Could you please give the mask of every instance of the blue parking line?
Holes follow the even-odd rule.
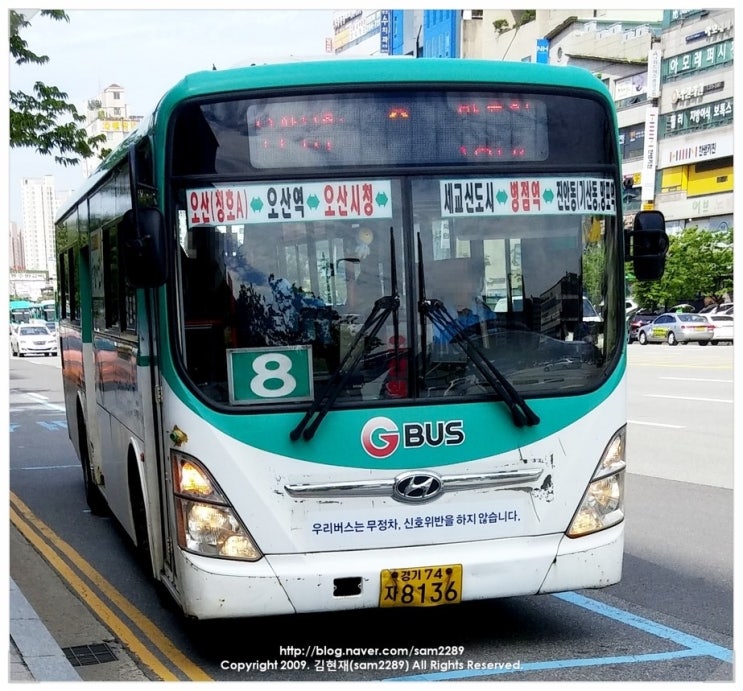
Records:
[[[515,663],[496,669],[465,669],[405,676],[385,679],[385,681],[446,681],[458,679],[536,671],[608,665],[666,661],[683,658],[696,657],[712,657],[731,664],[733,651],[696,637],[573,592],[567,592],[552,595],[564,601],[670,641],[682,647],[681,650],[646,654],[593,658],[582,658],[523,663]]]
[[[464,670],[459,670],[437,673],[430,673],[385,679],[385,681],[446,681],[483,676],[489,676],[556,669],[574,668],[632,663],[665,661],[682,658],[700,656],[697,651],[689,649],[676,651],[638,655],[632,655],[597,658],[582,658],[524,663],[512,663],[510,669]]]
[[[694,636],[687,634],[606,604],[578,594],[574,592],[554,594],[555,597],[616,620],[627,625],[640,629],[658,637],[667,639],[678,645],[694,650],[699,654],[716,658],[726,662],[732,663],[732,651]]]

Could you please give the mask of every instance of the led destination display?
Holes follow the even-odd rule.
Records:
[[[334,97],[261,100],[250,104],[246,110],[251,164],[258,169],[315,166],[321,165],[446,164],[467,161],[544,161],[548,154],[547,107],[540,99],[475,93],[385,93],[376,94],[356,94]]]

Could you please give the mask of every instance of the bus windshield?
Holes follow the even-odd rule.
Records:
[[[621,341],[616,251],[618,240],[616,193],[605,138],[608,118],[592,100],[559,96],[411,93],[374,95],[215,102],[185,108],[175,123],[173,200],[179,240],[178,347],[186,377],[211,403],[235,405],[305,404],[319,395],[353,347],[360,350],[337,398],[338,404],[452,397],[499,398],[499,394],[457,341],[462,338],[474,343],[523,396],[568,395],[594,389],[604,380]],[[396,257],[398,308],[373,337],[356,338],[379,298],[391,295],[392,257]],[[459,329],[458,337],[426,317],[425,300],[439,301]],[[417,144],[402,129],[410,118],[430,119]],[[587,109],[595,116],[578,137],[572,124]],[[371,130],[374,141],[364,141],[365,124],[384,122]],[[206,146],[188,147],[197,132]]]

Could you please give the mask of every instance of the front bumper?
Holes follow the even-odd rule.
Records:
[[[463,565],[462,601],[467,601],[528,595],[610,585],[620,581],[624,541],[624,522],[611,528],[582,538],[570,539],[561,534],[380,550],[365,550],[300,554],[270,555],[255,563],[213,559],[179,551],[180,604],[186,615],[202,619],[244,617],[372,608],[378,607],[380,590],[380,574],[383,569],[408,568],[458,563]],[[337,579],[358,579],[360,592],[350,595],[336,595]]]
[[[41,345],[23,344],[19,344],[18,351],[21,354],[50,354],[48,353],[56,354],[58,350],[57,344]]]

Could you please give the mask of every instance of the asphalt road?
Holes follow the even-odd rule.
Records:
[[[626,557],[622,583],[603,590],[484,602],[431,610],[374,611],[230,621],[193,628],[171,609],[142,574],[121,533],[111,519],[94,517],[86,510],[80,469],[67,436],[57,360],[48,357],[10,361],[10,474],[11,506],[10,573],[62,647],[87,646],[103,652],[102,658],[77,669],[84,680],[205,679],[238,681],[455,680],[731,680],[733,639],[733,348],[725,347],[631,345],[629,352],[629,400]],[[372,648],[397,648],[384,656]]]

